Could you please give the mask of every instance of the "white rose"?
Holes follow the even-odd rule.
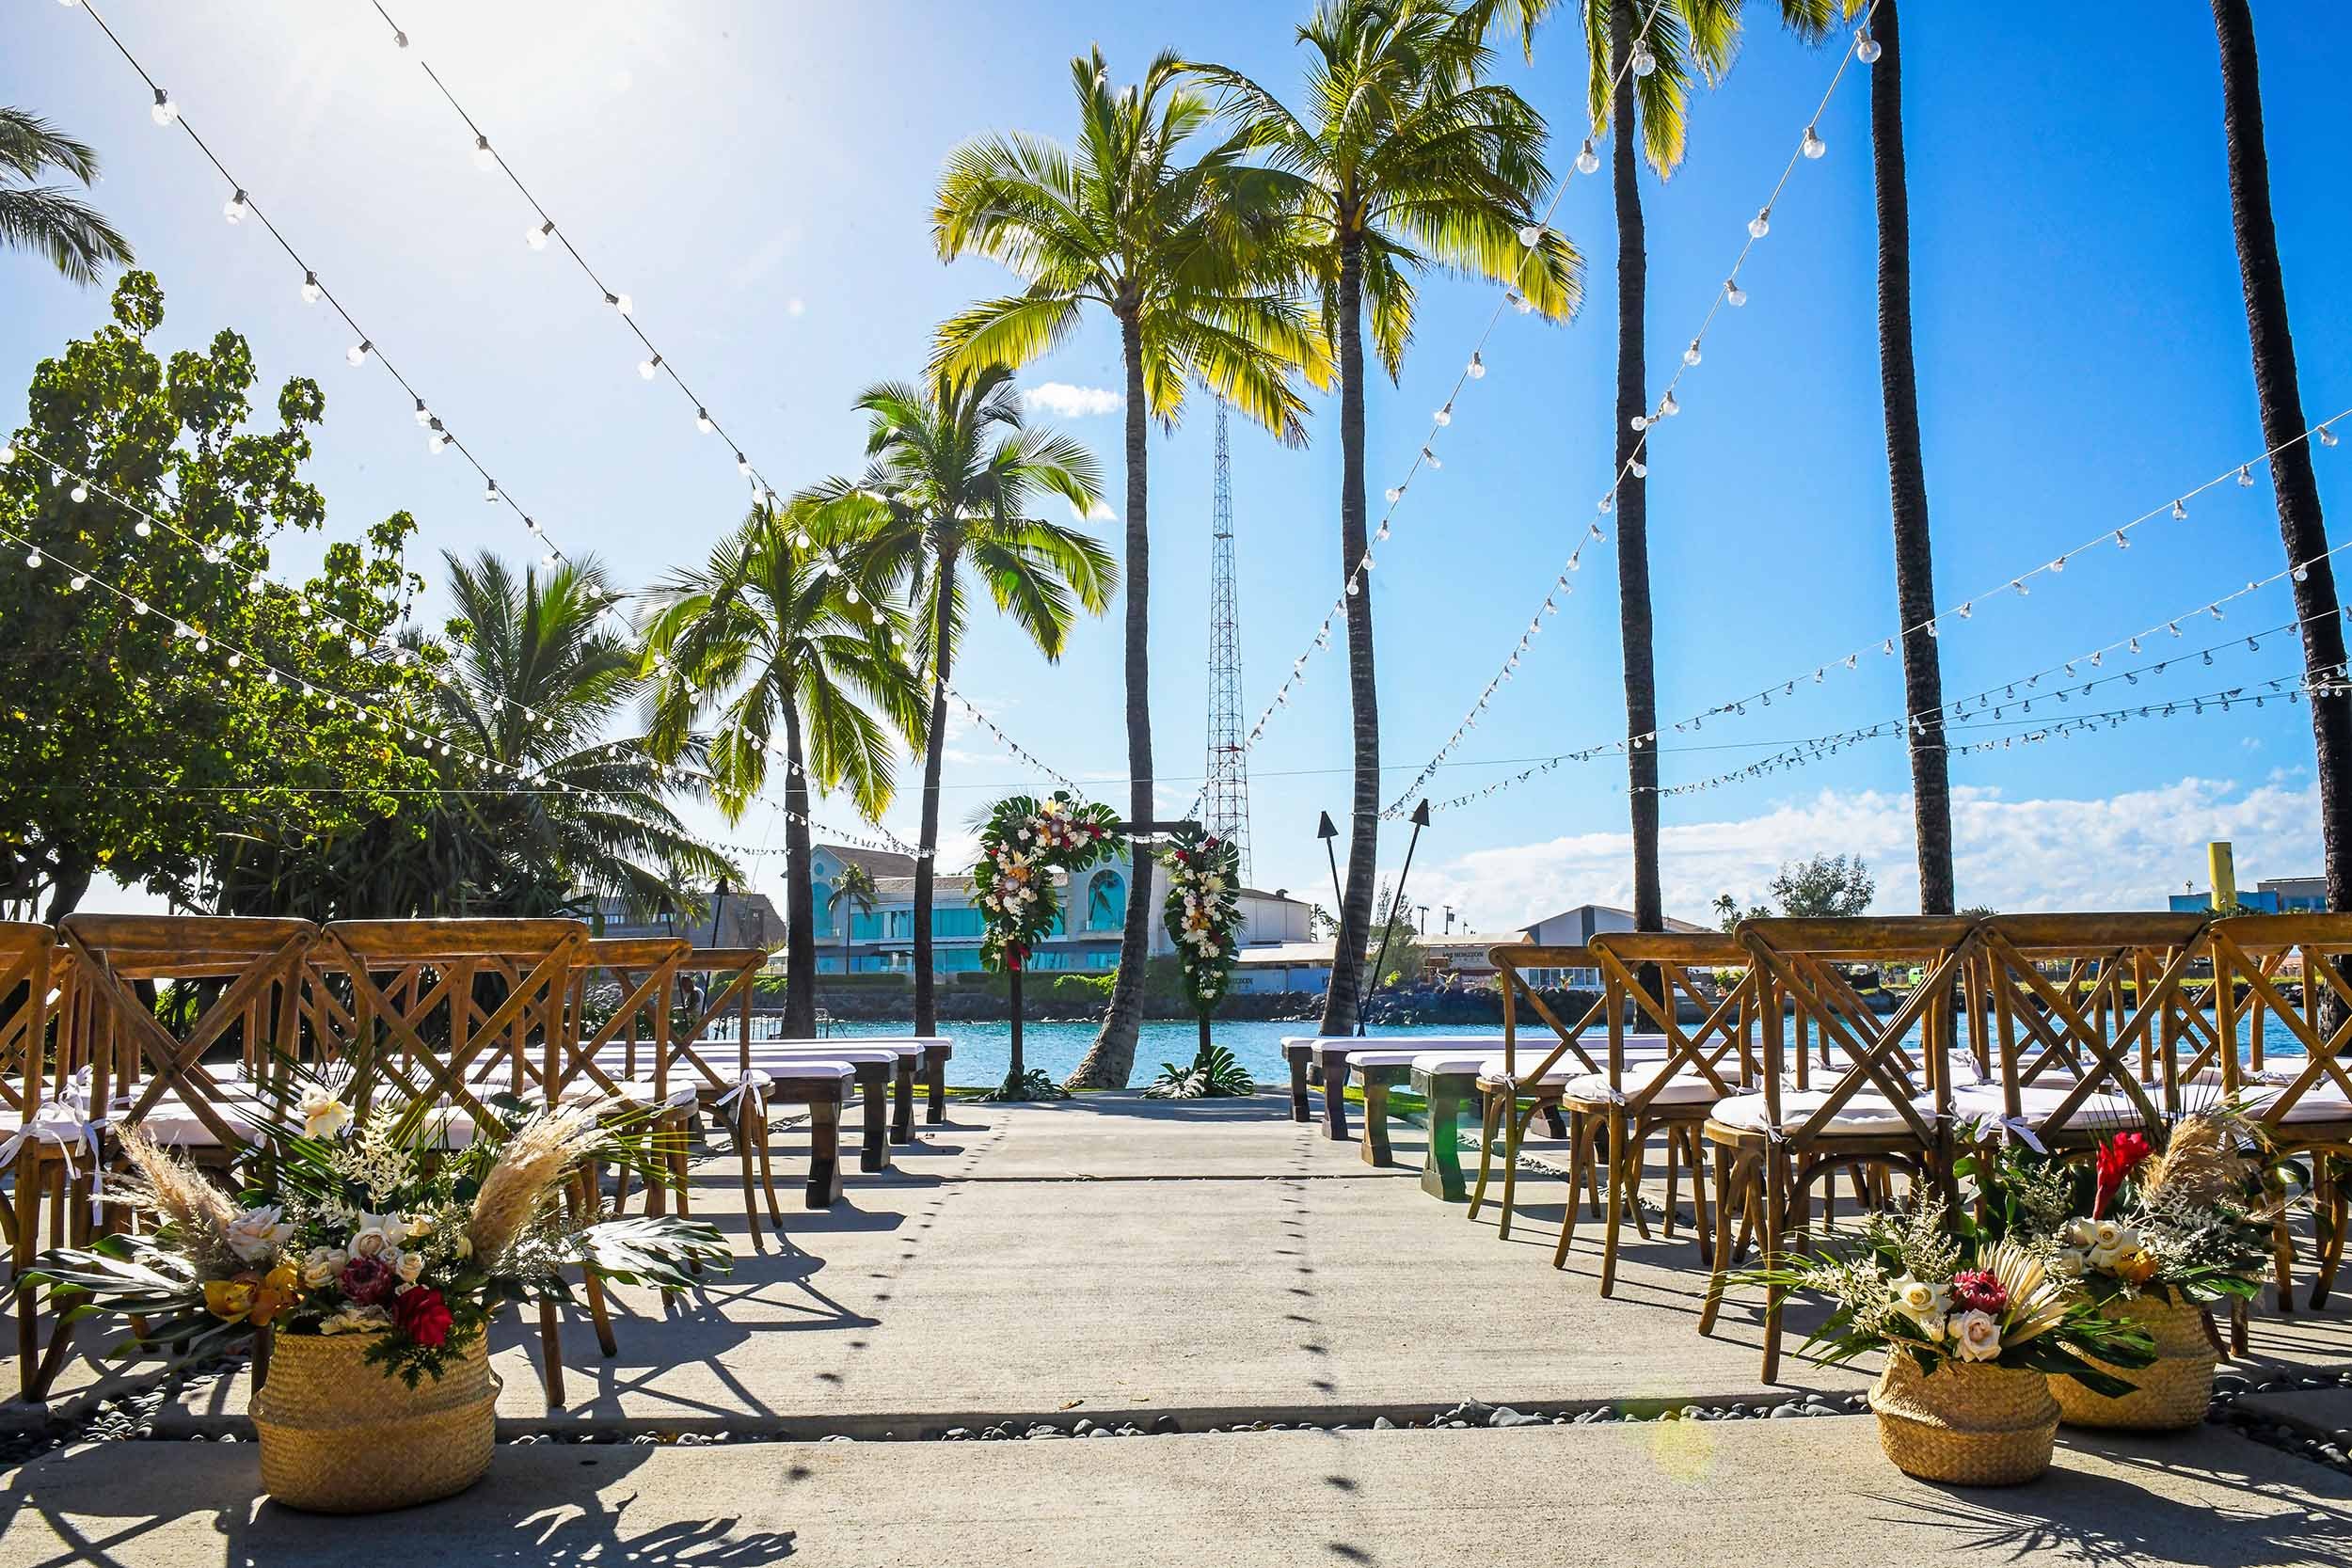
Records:
[[[395,1267],[399,1277],[405,1284],[413,1285],[418,1281],[425,1266],[425,1260],[421,1253],[411,1251],[403,1254]]]
[[[2002,1348],[1998,1323],[1990,1313],[1972,1309],[1957,1315],[1949,1322],[1949,1330],[1956,1354],[1963,1360],[1980,1362],[1991,1361],[1997,1357]]]
[[[2050,1271],[2054,1277],[2063,1280],[2080,1279],[2086,1271],[2088,1253],[2081,1246],[2069,1246],[2060,1250],[2052,1260]]]
[[[2122,1238],[2128,1233],[2125,1227],[2111,1219],[2095,1222],[2091,1243],[2092,1247],[2111,1249],[2122,1245]]]
[[[400,1243],[406,1239],[406,1227],[399,1215],[390,1213],[381,1214],[361,1213],[359,1227],[354,1231],[348,1243],[348,1250],[353,1256],[381,1259],[389,1263],[396,1260]],[[383,1258],[388,1252],[394,1255],[389,1259]]]
[[[1949,1310],[1949,1289],[1947,1285],[1924,1281],[1907,1275],[1892,1283],[1899,1309],[1915,1321],[1929,1315],[1941,1316]]]
[[[2074,1219],[2066,1227],[2063,1235],[2067,1244],[2076,1248],[2087,1249],[2097,1243],[2098,1225],[2085,1219]]]
[[[350,1125],[352,1118],[350,1110],[335,1096],[322,1089],[312,1088],[305,1094],[301,1105],[305,1135],[314,1140],[324,1140],[334,1137]]]
[[[330,1335],[357,1332],[374,1332],[389,1325],[389,1315],[380,1307],[347,1304],[321,1324],[321,1333]]]
[[[1948,1324],[1948,1317],[1942,1313],[1929,1313],[1912,1317],[1912,1320],[1924,1338],[1931,1343],[1939,1342],[1945,1338]]]
[[[2118,1261],[2139,1248],[2140,1239],[2136,1229],[2110,1222],[2100,1222],[2096,1243],[2088,1250],[2088,1261],[2091,1267],[2110,1271]]]
[[[259,1262],[269,1257],[294,1238],[295,1226],[282,1222],[280,1207],[263,1206],[236,1214],[225,1227],[224,1241],[240,1259],[246,1262]]]
[[[319,1246],[310,1249],[304,1259],[303,1276],[306,1286],[315,1289],[326,1286],[334,1280],[348,1260],[348,1255],[341,1249]]]

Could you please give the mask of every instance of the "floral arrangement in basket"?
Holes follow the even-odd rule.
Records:
[[[2269,1195],[2254,1132],[2242,1117],[2227,1106],[2185,1116],[2168,1129],[2161,1152],[2141,1131],[2120,1132],[2100,1142],[2090,1162],[2068,1161],[2016,1143],[1960,1164],[1961,1174],[1972,1176],[1989,1222],[2042,1259],[2053,1276],[2071,1283],[2099,1306],[2146,1296],[2168,1304],[2203,1306],[2257,1296],[2270,1261],[2271,1230],[2284,1201]]]
[[[994,804],[982,825],[978,855],[973,869],[973,895],[983,920],[982,961],[987,968],[1000,972],[1024,971],[1038,943],[1052,932],[1062,910],[1055,875],[1086,870],[1116,851],[1120,842],[1116,816],[1107,806],[1077,800],[1059,790],[1042,801],[1027,796],[1011,796]]]
[[[152,1227],[42,1255],[22,1280],[47,1286],[61,1323],[102,1314],[129,1319],[133,1335],[118,1354],[166,1349],[176,1359],[202,1358],[259,1328],[283,1335],[373,1336],[364,1358],[414,1387],[466,1354],[504,1304],[569,1300],[566,1268],[673,1291],[690,1287],[690,1267],[725,1269],[730,1254],[716,1227],[675,1216],[599,1218],[573,1214],[564,1191],[586,1161],[628,1167],[649,1183],[672,1179],[642,1132],[594,1102],[517,1115],[513,1128],[485,1124],[469,1145],[453,1148],[449,1118],[385,1105],[358,1118],[325,1085],[313,1081],[299,1103],[299,1124],[264,1125],[260,1145],[234,1170],[247,1183],[235,1196],[133,1124],[119,1134],[132,1178],[107,1193]]]
[[[1228,1049],[1212,1045],[1208,1018],[1229,987],[1238,958],[1243,921],[1239,905],[1239,855],[1237,846],[1190,824],[1176,834],[1160,857],[1169,883],[1163,903],[1163,925],[1173,944],[1186,995],[1200,1019],[1200,1047],[1189,1069],[1164,1062],[1161,1075],[1145,1092],[1150,1097],[1184,1099],[1251,1094],[1256,1085]]]
[[[2149,1365],[2154,1352],[2144,1331],[2104,1316],[2039,1254],[2013,1239],[1994,1236],[1934,1198],[1867,1215],[1858,1244],[1742,1275],[1746,1281],[1818,1292],[1836,1304],[1829,1319],[1806,1339],[1805,1351],[1827,1364],[1844,1363],[1874,1349],[1910,1358],[1923,1375],[1947,1366],[1984,1366],[2073,1375],[2102,1393],[2129,1393],[2132,1385],[2087,1365],[2088,1358],[2125,1369]]]

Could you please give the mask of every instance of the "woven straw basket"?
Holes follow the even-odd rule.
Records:
[[[1931,1374],[1922,1373],[1911,1354],[1889,1353],[1885,1370],[1869,1396],[1884,1453],[1901,1471],[1923,1480],[1966,1485],[2010,1485],[2035,1479],[2050,1465],[2059,1412],[2043,1372],[1947,1362]]]
[[[456,1494],[479,1480],[492,1460],[498,1380],[490,1373],[485,1335],[437,1380],[425,1375],[415,1388],[363,1359],[375,1336],[280,1335],[275,1340],[265,1384],[251,1401],[264,1489],[279,1503],[310,1512],[355,1514],[400,1508]]]
[[[2201,1307],[2183,1302],[2168,1303],[2145,1297],[2108,1303],[2104,1315],[2143,1326],[2154,1339],[2157,1358],[2149,1368],[2124,1369],[2092,1359],[2088,1364],[2136,1386],[2134,1393],[2115,1398],[2100,1395],[2070,1377],[2053,1376],[2049,1383],[2066,1423],[2078,1426],[2153,1431],[2185,1429],[2201,1424],[2210,1406],[2217,1359]]]

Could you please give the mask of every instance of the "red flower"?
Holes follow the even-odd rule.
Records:
[[[2096,1194],[2092,1212],[2092,1218],[2104,1217],[2111,1199],[2133,1172],[2153,1154],[2153,1148],[2147,1137],[2137,1131],[2119,1133],[2101,1144],[2096,1152]]]
[[[453,1324],[452,1315],[438,1290],[420,1286],[408,1289],[394,1299],[393,1315],[398,1327],[415,1343],[427,1348],[438,1347],[445,1342]]]
[[[352,1258],[342,1270],[339,1280],[342,1291],[353,1302],[365,1306],[381,1305],[390,1294],[398,1281],[391,1268],[377,1259],[363,1256]]]
[[[1950,1291],[1955,1308],[1997,1313],[2009,1306],[2009,1297],[2005,1289],[1991,1272],[1980,1270],[1968,1270],[1955,1274]]]

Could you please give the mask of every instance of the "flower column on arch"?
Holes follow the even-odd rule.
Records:
[[[1078,800],[1065,790],[1041,800],[1029,796],[1011,796],[993,805],[983,826],[973,878],[973,896],[984,921],[981,958],[985,969],[1011,975],[1011,1061],[1001,1098],[1025,1098],[1022,1038],[1021,975],[1028,969],[1039,942],[1051,934],[1062,911],[1057,875],[1074,876],[1114,854],[1124,842],[1110,807]]]

